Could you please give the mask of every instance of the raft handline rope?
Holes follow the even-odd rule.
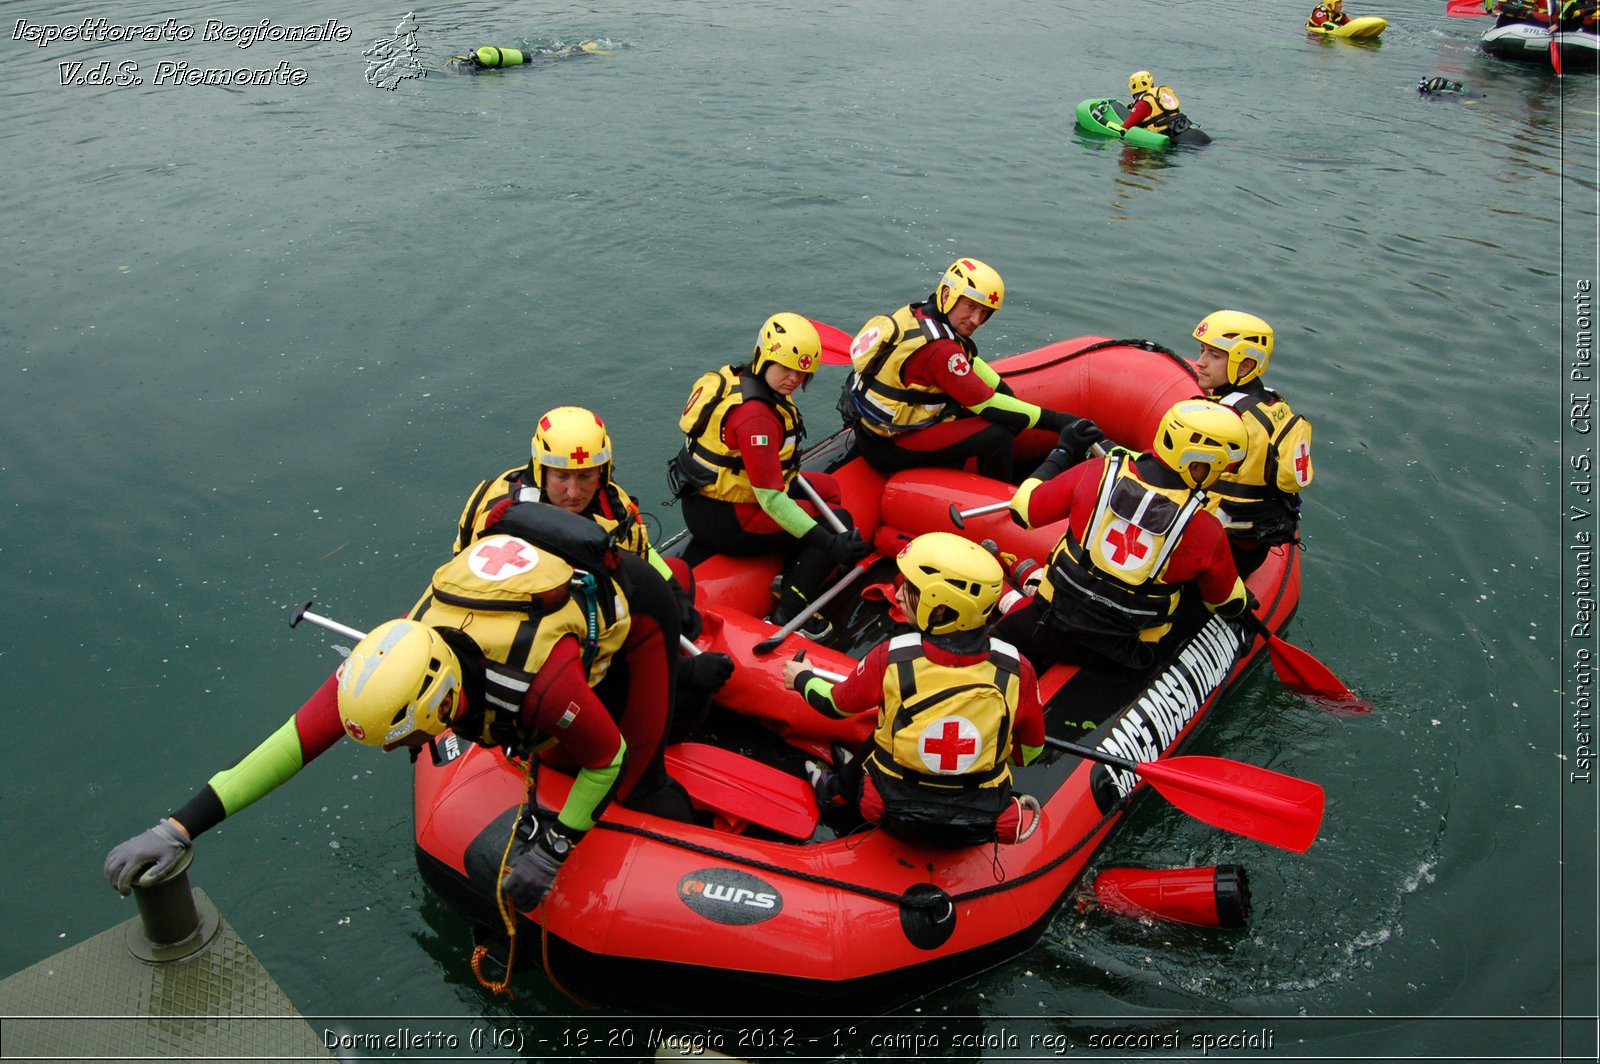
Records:
[[[917,898],[790,868],[668,835],[646,828],[600,820],[595,827],[665,843],[702,855],[820,885],[826,886],[904,907],[929,909],[945,903],[934,897]],[[952,902],[972,900],[1025,885],[1053,871],[1079,851],[1104,828],[1113,817],[1121,813],[1132,795],[1119,798],[1091,829],[1062,853],[1041,866],[1001,883],[950,896]]]

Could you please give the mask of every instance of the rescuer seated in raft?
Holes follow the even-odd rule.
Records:
[[[1104,437],[1092,421],[1037,406],[1016,397],[1009,385],[980,357],[972,334],[1002,307],[1006,287],[997,271],[979,259],[961,258],[951,264],[928,299],[870,319],[852,341],[852,370],[837,406],[846,424],[853,426],[858,451],[875,470],[887,474],[914,468],[961,468],[971,459],[979,474],[1011,482],[1014,441],[1021,432],[1034,427],[1056,434],[1069,427],[1081,438],[1084,451]]]
[[[1233,563],[1225,530],[1207,506],[1206,488],[1246,455],[1246,426],[1232,409],[1205,398],[1177,402],[1161,419],[1151,452],[1137,456],[1121,450],[1077,464],[1067,452],[1055,449],[1017,492],[1010,507],[1014,521],[1031,529],[1067,518],[1068,527],[1047,562],[1036,593],[1012,606],[995,628],[996,636],[1015,646],[1039,670],[1056,663],[1091,664],[1138,670],[1149,669],[1157,660],[1156,648],[1172,629],[1180,591],[1192,583],[1211,612],[1233,618],[1249,607],[1250,596]]]
[[[1169,136],[1176,136],[1191,127],[1190,120],[1180,111],[1180,100],[1171,86],[1156,84],[1150,71],[1141,70],[1129,75],[1129,90],[1132,97],[1127,114],[1122,123],[1124,137],[1129,129],[1142,128]]]
[[[219,772],[182,808],[108,852],[104,875],[125,896],[143,871],[158,876],[173,866],[195,837],[274,790],[344,737],[385,752],[407,748],[413,757],[447,729],[482,746],[503,748],[511,755],[575,769],[575,781],[560,811],[538,813],[530,844],[509,857],[500,885],[518,909],[529,910],[544,898],[568,854],[581,841],[608,800],[685,821],[695,819],[686,794],[664,771],[662,748],[670,725],[678,633],[677,609],[659,574],[634,555],[611,551],[611,560],[579,573],[548,544],[561,537],[583,545],[584,560],[605,542],[597,527],[546,506],[526,504],[507,510],[504,521],[439,569],[426,593],[406,618],[382,623],[358,642],[344,663],[286,723],[237,763]],[[529,602],[543,608],[530,621]]]
[[[1200,342],[1200,354],[1192,366],[1205,393],[1242,416],[1247,432],[1247,458],[1223,472],[1207,492],[1219,504],[1215,511],[1228,533],[1230,549],[1240,576],[1247,576],[1261,566],[1273,546],[1298,543],[1301,492],[1313,482],[1312,424],[1262,381],[1275,346],[1272,326],[1257,316],[1232,310],[1217,310],[1198,323],[1191,335]]]
[[[686,441],[668,468],[669,487],[683,503],[684,522],[692,538],[707,549],[735,557],[780,554],[786,557],[769,622],[779,626],[808,613],[800,634],[821,641],[832,631],[827,619],[809,608],[836,567],[853,565],[871,551],[842,504],[841,484],[829,473],[799,469],[805,421],[792,395],[809,384],[821,361],[821,339],[812,321],[791,311],[771,315],[760,328],[750,360],[703,373],[695,382],[678,423]],[[811,492],[823,502],[844,531],[831,530]]]
[[[843,717],[877,708],[877,727],[864,749],[831,772],[810,761],[807,770],[824,811],[840,803],[856,806],[863,817],[902,839],[944,848],[1026,839],[1037,822],[1038,803],[1029,796],[1013,795],[1011,764],[1030,764],[1043,749],[1045,733],[1035,671],[1013,648],[989,635],[987,628],[1005,578],[998,560],[983,548],[952,533],[934,532],[915,537],[901,552],[896,563],[903,576],[897,602],[916,630],[895,636],[873,648],[849,677],[835,684],[818,677],[802,660],[786,662],[783,679],[820,712]]]
[[[582,407],[562,406],[540,416],[531,439],[531,461],[505,471],[492,480],[481,482],[469,497],[460,517],[452,553],[456,553],[484,534],[484,530],[513,502],[541,502],[592,520],[609,535],[616,547],[642,557],[665,579],[678,604],[682,634],[691,641],[700,636],[702,621],[694,602],[692,569],[680,559],[665,559],[654,549],[640,508],[614,477],[616,464],[610,435],[600,415]],[[735,668],[732,658],[721,652],[706,652],[679,662],[679,694],[674,733],[678,739],[688,734],[705,718],[711,696],[722,687]]]

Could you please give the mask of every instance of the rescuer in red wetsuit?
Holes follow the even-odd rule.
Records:
[[[854,429],[858,450],[873,468],[884,473],[923,467],[960,468],[973,459],[980,474],[1004,480],[1011,479],[1013,442],[1020,432],[1035,427],[1057,434],[1069,426],[1082,439],[1082,452],[1104,437],[1092,422],[1017,399],[1000,375],[980,358],[972,334],[1002,307],[1006,288],[998,272],[982,261],[962,257],[951,264],[928,300],[870,319],[856,335],[851,348],[853,371],[840,402],[841,412]]]
[[[1019,487],[1011,506],[1014,520],[1031,529],[1067,518],[1069,527],[1050,556],[1037,594],[1013,607],[995,628],[998,636],[1016,646],[1039,670],[1058,662],[1109,664],[1132,669],[1146,669],[1156,661],[1155,646],[1171,629],[1181,587],[1194,582],[1209,610],[1231,618],[1247,608],[1249,595],[1234,565],[1223,525],[1206,507],[1205,488],[1246,456],[1246,429],[1236,412],[1205,398],[1177,402],[1162,418],[1151,453],[1136,456],[1123,451],[1075,465],[1058,449]]]
[[[842,497],[837,480],[828,474],[799,471],[804,422],[791,395],[808,384],[821,361],[821,343],[814,324],[798,314],[783,312],[769,317],[760,330],[751,361],[705,373],[696,381],[679,422],[687,441],[668,471],[673,490],[683,501],[685,523],[693,538],[712,550],[734,556],[782,554],[789,558],[769,621],[781,626],[805,611],[835,567],[854,563],[870,551],[841,504]],[[797,482],[802,476],[847,530],[833,532]],[[827,623],[818,614],[801,631],[818,639],[824,635]]]
[[[899,837],[936,846],[959,847],[993,841],[1012,842],[1031,833],[1038,807],[1029,797],[1013,795],[1011,764],[1029,764],[1043,750],[1045,731],[1034,669],[1013,647],[990,637],[987,626],[1000,595],[1004,576],[1000,563],[985,549],[952,533],[934,532],[915,537],[901,552],[896,562],[904,578],[896,597],[917,630],[893,637],[871,650],[852,674],[836,684],[817,677],[802,660],[786,662],[784,677],[818,711],[841,716],[877,709],[877,725],[872,739],[860,754],[828,773],[812,762],[807,767],[825,809],[838,798],[858,806],[863,817]]]
[[[343,665],[275,732],[237,763],[217,773],[188,803],[152,828],[116,846],[106,857],[105,873],[112,887],[125,895],[145,868],[158,875],[172,865],[198,835],[269,793],[345,736],[385,751],[423,748],[447,728],[474,742],[576,769],[575,781],[563,808],[536,824],[535,841],[503,869],[502,887],[520,909],[531,908],[544,898],[565,858],[609,799],[681,819],[693,818],[685,794],[663,771],[660,751],[670,723],[678,631],[676,606],[659,575],[637,556],[615,553],[615,570],[580,574],[551,551],[499,530],[546,529],[548,507],[526,504],[441,568],[410,616],[380,625],[358,642]],[[498,594],[523,605],[504,613],[484,604]],[[471,634],[444,621],[471,616]],[[451,604],[452,595],[476,604],[464,613]],[[530,600],[541,604],[536,615],[525,610]]]

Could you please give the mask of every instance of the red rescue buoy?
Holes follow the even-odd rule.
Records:
[[[1242,866],[1229,864],[1210,867],[1167,869],[1110,868],[1099,873],[1092,887],[1099,907],[1118,915],[1153,918],[1202,926],[1243,927],[1249,915],[1249,891],[1246,873]]]

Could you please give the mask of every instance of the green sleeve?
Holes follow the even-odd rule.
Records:
[[[1036,425],[1041,415],[1041,407],[995,390],[989,399],[970,408],[971,412],[987,420],[1005,425],[1010,429],[1018,432]]]
[[[798,539],[805,535],[819,523],[804,511],[795,500],[785,492],[772,489],[754,488],[759,505],[774,521],[787,532]]]
[[[674,580],[674,574],[657,550],[652,546],[647,545],[646,559],[649,563],[662,577],[670,582]]]
[[[283,725],[236,764],[213,775],[207,784],[220,801],[226,816],[232,816],[283,784],[299,772],[303,766],[302,748],[296,725],[295,717],[291,716]]]
[[[996,371],[985,361],[975,357],[972,361],[972,367],[976,376],[991,388],[998,388],[1002,379],[1000,374]]]
[[[832,694],[834,683],[820,678],[808,670],[798,676],[799,683],[797,688],[810,706],[819,712],[836,717],[842,716],[833,700]]]
[[[619,739],[618,749],[613,761],[602,769],[580,768],[557,819],[563,825],[577,832],[587,831],[594,826],[594,813],[613,790],[620,772],[626,750],[626,742]]]

